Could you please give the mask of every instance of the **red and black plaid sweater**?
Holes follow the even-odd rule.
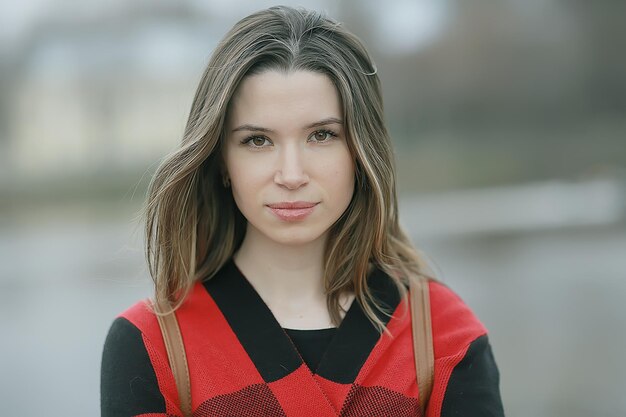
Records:
[[[418,396],[412,346],[410,315],[389,278],[381,270],[376,270],[368,277],[374,296],[393,313],[391,318],[380,315],[390,333],[379,334],[368,320],[357,302],[353,303],[326,349],[315,369],[309,369],[292,342],[260,297],[231,260],[210,280],[197,284],[177,315],[186,348],[191,380],[193,414],[198,417],[227,416],[258,417],[265,416],[370,417],[420,416],[417,406]],[[484,328],[462,300],[441,283],[430,283],[435,362],[435,379],[426,417],[448,416],[485,417],[504,415],[499,392],[499,375]],[[157,321],[144,302],[139,302],[119,316],[112,325],[104,346],[101,379],[101,408],[103,417],[150,417],[181,416],[175,384]]]

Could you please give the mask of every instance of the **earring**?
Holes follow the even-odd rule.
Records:
[[[228,188],[230,185],[230,180],[228,176],[227,175],[223,175],[222,177],[222,181],[224,188]]]

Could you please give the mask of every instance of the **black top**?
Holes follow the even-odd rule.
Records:
[[[327,348],[337,331],[337,328],[328,328],[324,329],[305,330],[295,329],[284,329],[304,361],[311,371],[315,372]]]

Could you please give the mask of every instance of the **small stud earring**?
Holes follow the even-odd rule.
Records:
[[[228,176],[227,175],[223,175],[222,177],[222,181],[224,188],[228,188],[230,185],[230,180]]]

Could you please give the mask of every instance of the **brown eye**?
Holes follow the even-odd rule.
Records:
[[[265,142],[265,138],[259,137],[254,137],[251,141],[253,145],[258,146],[263,146]]]
[[[315,142],[323,143],[328,142],[334,137],[337,136],[335,133],[329,130],[320,130],[313,133],[312,138]]]
[[[271,141],[265,137],[261,136],[250,136],[246,138],[240,142],[251,148],[264,148],[271,145]]]

